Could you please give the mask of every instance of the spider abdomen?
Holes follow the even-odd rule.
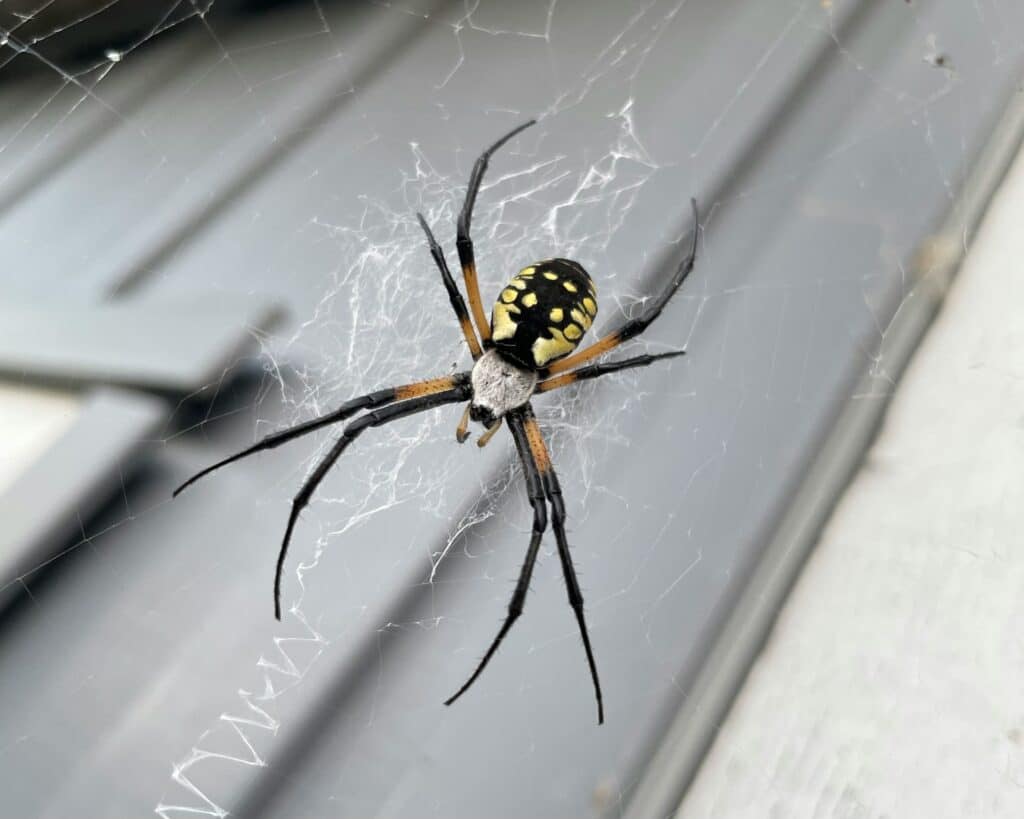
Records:
[[[565,259],[551,259],[535,263],[519,272],[502,291],[492,311],[491,334],[493,345],[506,357],[528,369],[540,369],[574,351],[597,314],[596,289],[588,273],[576,262]]]

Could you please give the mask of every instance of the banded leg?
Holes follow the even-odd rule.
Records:
[[[514,424],[510,415],[509,424],[523,466],[529,500],[534,512],[533,528],[529,545],[508,609],[506,618],[497,635],[469,679],[444,703],[449,706],[470,688],[485,668],[515,622],[521,615],[539,550],[542,537],[547,525],[547,515],[542,480],[537,466],[530,452],[529,444],[521,424]]]
[[[527,404],[514,419],[510,418],[509,425],[522,424],[534,460],[538,465],[544,491],[552,508],[552,526],[554,530],[569,602],[575,615],[583,642],[597,702],[598,714],[598,724],[604,724],[603,698],[595,660],[584,616],[584,600],[573,563],[565,530],[566,515],[560,486],[545,443],[531,406]]]
[[[173,493],[174,498],[195,482],[217,469],[253,454],[276,447],[321,428],[343,421],[362,410],[375,408],[399,401],[449,390],[469,384],[469,373],[458,374],[384,389],[351,399],[332,412],[269,435],[249,447],[202,470],[180,485]]]
[[[545,392],[564,387],[582,380],[594,379],[609,373],[632,368],[648,366],[655,361],[685,355],[685,350],[680,350],[656,354],[645,354],[619,361],[607,362],[591,365],[539,382],[535,388],[535,392]]]
[[[481,301],[475,258],[474,246],[470,236],[472,213],[480,186],[492,155],[508,141],[522,131],[534,124],[536,120],[531,120],[513,129],[484,151],[477,160],[472,171],[464,203],[457,222],[457,249],[463,273],[470,305],[484,348],[490,345],[490,328],[485,309]]]
[[[545,374],[549,376],[572,369],[583,363],[607,352],[643,332],[661,313],[693,268],[696,256],[699,224],[696,199],[691,199],[694,223],[692,245],[688,253],[663,291],[639,317],[627,320],[618,330],[601,338],[588,347],[556,362],[547,368]]]
[[[431,254],[441,274],[444,285],[470,351],[474,360],[478,359],[483,353],[469,316],[465,302],[455,283],[442,250],[421,212],[416,214],[419,222],[426,235]]]
[[[317,465],[294,499],[277,561],[274,588],[275,618],[280,620],[280,592],[283,567],[290,539],[299,515],[309,502],[313,494],[326,475],[351,443],[367,428],[380,426],[395,420],[445,404],[466,400],[471,396],[471,389],[468,384],[463,384],[452,389],[426,394],[389,406],[371,411],[348,424],[340,437],[327,454]]]

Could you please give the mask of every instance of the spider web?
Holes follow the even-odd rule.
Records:
[[[184,401],[148,453],[177,469],[209,457],[208,440],[224,452],[372,389],[466,369],[469,360],[414,215],[422,210],[456,267],[453,230],[473,159],[488,142],[531,116],[540,120],[496,155],[477,202],[473,233],[486,303],[519,267],[555,255],[579,260],[597,281],[603,323],[638,309],[686,246],[689,195],[702,197],[699,266],[664,317],[629,352],[689,347],[683,362],[584,384],[535,402],[567,496],[573,545],[616,727],[593,741],[589,682],[548,536],[524,616],[466,703],[445,712],[437,704],[467,676],[500,622],[529,535],[530,513],[507,434],[482,449],[452,445],[457,410],[447,407],[366,434],[324,484],[295,534],[285,575],[284,624],[269,623],[271,556],[292,495],[332,441],[332,432],[225,473],[216,507],[190,496],[171,506],[166,485],[124,488],[124,507],[106,511],[44,570],[59,577],[86,571],[110,596],[109,615],[89,622],[83,650],[41,660],[37,648],[77,619],[73,604],[21,577],[42,624],[7,639],[17,676],[3,690],[17,715],[0,733],[13,787],[30,811],[58,815],[90,798],[99,813],[154,808],[159,815],[349,815],[389,808],[396,814],[430,813],[471,816],[472,790],[451,791],[454,774],[420,744],[450,749],[461,736],[494,766],[508,753],[528,768],[571,753],[577,767],[554,769],[566,786],[541,798],[553,812],[576,813],[579,791],[614,813],[663,705],[686,686],[680,645],[695,647],[796,476],[801,455],[837,400],[877,400],[895,384],[878,349],[901,302],[914,294],[913,243],[953,202],[1023,47],[1019,15],[1007,2],[977,0],[945,15],[942,3],[784,0],[755,8],[681,0],[606,5],[591,14],[569,1],[339,4],[299,0],[244,18],[228,3],[35,3],[0,3],[0,74],[13,100],[0,124],[0,209],[34,276],[7,275],[12,293],[63,292],[85,299],[200,293],[270,295],[288,305],[291,319],[272,334],[254,333],[260,356],[231,364],[202,394],[232,392],[239,368],[262,368],[258,389],[193,425]],[[146,527],[190,516],[179,550],[145,555]],[[469,726],[506,714],[523,726],[486,745]],[[804,118],[770,103],[788,74],[806,78],[788,98],[812,109]],[[44,764],[96,753],[57,787],[41,778]],[[93,169],[83,183],[50,172],[70,154]],[[757,155],[749,134],[763,138],[772,159],[737,172],[734,157]],[[875,374],[873,392],[848,398],[842,387],[864,368]],[[80,219],[86,224],[57,250],[43,229]],[[34,683],[52,673],[44,702],[32,698]],[[722,39],[697,42],[685,33],[708,27]],[[142,671],[109,669],[130,652]],[[871,28],[875,13],[890,21],[891,37]],[[841,245],[826,240],[808,246],[808,224]],[[846,118],[862,96],[872,115]],[[236,418],[236,439],[217,438]]]

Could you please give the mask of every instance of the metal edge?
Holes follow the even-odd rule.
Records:
[[[97,385],[138,389],[173,398],[190,397],[215,388],[244,356],[254,337],[268,333],[286,314],[285,307],[270,301],[255,301],[246,297],[211,308],[206,302],[206,293],[191,301],[152,302],[139,299],[125,300],[93,306],[53,309],[42,306],[0,308],[0,326],[6,317],[10,326],[0,330],[0,377],[16,378],[21,382],[65,389],[77,389]],[[145,355],[136,354],[122,361],[117,350],[138,347]],[[54,335],[54,321],[64,326],[58,344],[46,344]],[[188,343],[180,346],[177,340],[187,337]]]
[[[403,15],[383,34],[363,32],[362,41],[374,43],[367,53],[349,54],[352,65],[343,71],[325,71],[301,97],[288,100],[274,117],[286,117],[289,127],[281,129],[281,137],[269,144],[258,144],[244,137],[231,151],[237,155],[215,182],[211,196],[192,197],[186,207],[172,201],[173,211],[166,207],[161,217],[142,229],[140,236],[133,238],[126,255],[109,270],[107,262],[96,266],[102,274],[90,270],[81,275],[105,282],[103,297],[118,299],[140,289],[140,285],[160,268],[173,253],[214,221],[214,217],[254,187],[263,183],[271,172],[319,132],[324,124],[352,105],[351,87],[357,87],[385,67],[394,54],[406,48],[430,29],[429,22],[452,4],[450,0],[434,0],[426,15]]]
[[[0,519],[5,524],[0,532],[0,613],[26,589],[24,578],[48,564],[60,554],[55,551],[66,540],[81,532],[82,523],[114,494],[123,483],[131,458],[142,439],[153,432],[165,416],[164,402],[138,393],[104,388],[94,390],[83,396],[80,412],[70,428],[0,496]]]
[[[866,400],[846,401],[733,606],[715,637],[684,701],[635,788],[622,816],[626,819],[643,819],[675,815],[743,684],[774,626],[775,619],[833,510],[858,470],[880,427],[893,392]],[[893,317],[879,350],[888,377],[899,379],[940,308],[982,219],[1008,167],[1024,143],[1024,95],[1010,94],[1010,101],[938,230],[923,240],[913,264],[917,285]],[[873,394],[871,372],[856,378],[850,395]]]

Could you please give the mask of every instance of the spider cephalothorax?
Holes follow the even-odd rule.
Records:
[[[577,346],[597,315],[596,289],[588,273],[577,262],[559,258],[538,262],[520,271],[501,292],[488,322],[479,293],[473,243],[469,232],[473,206],[492,153],[517,134],[534,123],[532,119],[504,136],[482,154],[474,166],[457,227],[457,248],[473,318],[448,268],[445,256],[422,215],[417,214],[474,362],[473,370],[376,391],[347,401],[331,413],[267,436],[252,446],[199,472],[175,490],[175,495],[212,470],[259,451],[271,449],[320,428],[343,421],[363,410],[368,411],[348,424],[295,496],[277,561],[274,589],[275,615],[279,620],[282,569],[294,526],[318,486],[349,445],[366,430],[440,405],[468,402],[455,434],[460,443],[466,441],[470,419],[487,427],[477,444],[484,446],[507,420],[522,465],[534,518],[530,543],[503,625],[469,679],[445,704],[450,705],[475,682],[521,613],[547,521],[548,504],[569,599],[578,623],[597,700],[599,722],[603,722],[603,698],[584,614],[583,597],[576,577],[565,530],[565,508],[557,476],[530,402],[531,396],[620,370],[648,365],[657,360],[682,355],[682,350],[580,366],[643,332],[658,316],[692,269],[697,249],[697,203],[691,199],[694,219],[692,246],[663,290],[638,316],[621,322],[619,327],[578,352]]]
[[[534,392],[538,380],[537,371],[523,367],[505,357],[494,348],[485,352],[475,363],[471,373],[473,395],[469,408],[470,418],[490,429],[510,411],[526,404]],[[462,443],[466,438],[460,434],[459,438]]]

